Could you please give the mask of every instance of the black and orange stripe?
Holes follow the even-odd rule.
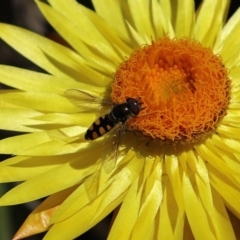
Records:
[[[111,130],[115,125],[115,123],[109,119],[109,114],[105,114],[107,115],[102,116],[99,118],[90,126],[85,135],[85,139],[88,140],[94,140],[102,136]]]

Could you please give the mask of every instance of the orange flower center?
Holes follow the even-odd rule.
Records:
[[[114,81],[112,84],[112,99],[114,103],[122,103],[128,98],[141,98],[142,106],[144,108],[136,118],[131,118],[128,122],[128,127],[135,131],[139,131],[144,135],[167,142],[174,142],[183,141],[190,142],[194,141],[203,135],[214,130],[220,120],[225,114],[229,103],[230,89],[230,81],[228,77],[228,71],[224,66],[219,55],[214,55],[211,49],[203,47],[199,42],[186,38],[170,40],[167,36],[149,44],[134,51],[127,61],[123,62],[116,71]]]

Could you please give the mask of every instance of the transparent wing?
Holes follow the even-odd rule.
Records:
[[[100,174],[102,163],[101,159],[98,159],[90,169],[84,172],[83,177],[85,179],[84,184],[85,189],[88,196],[89,200],[93,200],[97,195],[98,194],[100,178]]]
[[[81,108],[88,109],[98,109],[104,106],[112,107],[113,105],[110,101],[103,99],[99,97],[94,96],[88,93],[81,90],[75,89],[69,89],[64,92],[65,97],[76,106]]]
[[[97,196],[99,187],[100,170],[99,168],[97,171],[96,171],[89,177],[88,178],[84,183],[84,186],[87,193],[89,199],[92,200]]]
[[[119,149],[123,136],[125,132],[126,127],[126,123],[124,124],[120,124],[115,127],[111,132],[106,135],[104,142],[104,146],[102,156],[103,162],[104,160],[104,164],[103,166],[106,173],[110,173],[115,168],[117,161],[118,158],[120,154]]]

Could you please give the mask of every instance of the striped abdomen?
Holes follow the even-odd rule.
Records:
[[[88,140],[94,140],[102,136],[108,132],[114,127],[116,123],[110,120],[108,114],[104,115],[99,118],[90,126],[85,135],[85,139]]]

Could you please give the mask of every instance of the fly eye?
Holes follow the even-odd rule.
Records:
[[[133,116],[137,116],[139,114],[140,108],[138,100],[131,98],[129,98],[125,101],[128,103],[129,107],[129,109],[131,113]]]
[[[140,110],[138,106],[134,106],[135,107],[132,107],[131,111],[135,117],[136,116],[138,115]]]

